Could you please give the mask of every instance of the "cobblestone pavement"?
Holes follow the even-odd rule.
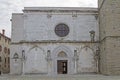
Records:
[[[48,76],[34,75],[27,75],[19,76],[15,75],[17,76],[13,75],[2,75],[1,77],[0,75],[0,80],[120,80],[120,76],[110,76],[96,75],[66,75],[52,76]]]

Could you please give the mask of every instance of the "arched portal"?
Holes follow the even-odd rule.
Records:
[[[62,59],[64,60],[57,60],[57,73],[60,74],[67,74],[68,72],[68,60]],[[67,56],[67,55],[64,51],[60,51],[62,52],[58,53],[58,58],[66,58]]]
[[[74,65],[72,58],[73,54],[72,56],[72,51],[66,46],[60,46],[56,48],[55,48],[52,53],[51,55],[53,56],[51,56],[52,58],[53,65],[51,66],[53,67],[52,70],[53,74],[73,74],[74,68],[73,63]]]

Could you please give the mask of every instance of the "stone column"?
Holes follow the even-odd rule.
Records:
[[[77,50],[74,50],[74,55],[73,59],[74,63],[74,73],[77,74],[77,66],[78,60],[79,58],[77,54]]]
[[[100,71],[100,51],[99,47],[96,51],[95,57],[97,70],[96,72],[99,73]]]
[[[26,74],[25,73],[24,71],[25,69],[24,70],[25,65],[24,67],[26,58],[25,56],[25,52],[26,51],[22,50],[22,59],[21,57],[22,65],[22,75]]]
[[[52,67],[52,61],[51,54],[50,50],[47,51],[47,55],[46,59],[48,63],[47,68],[48,66],[48,75],[52,75],[49,73],[53,72],[50,70],[52,70],[51,65]]]

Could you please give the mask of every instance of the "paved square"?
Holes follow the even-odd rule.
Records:
[[[120,76],[110,76],[96,75],[67,75],[53,76],[55,77],[51,76],[47,76],[35,75],[25,75],[21,76],[9,75],[2,75],[1,77],[0,75],[0,80],[120,80]]]

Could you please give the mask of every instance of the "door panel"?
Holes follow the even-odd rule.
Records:
[[[57,63],[57,70],[58,74],[67,74],[67,60],[58,60]]]

